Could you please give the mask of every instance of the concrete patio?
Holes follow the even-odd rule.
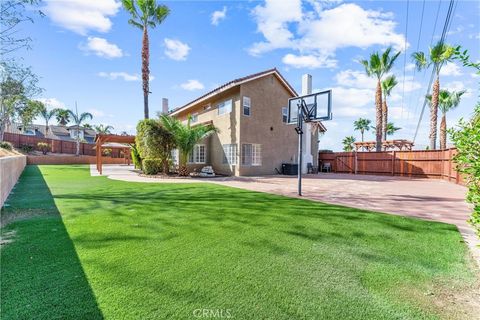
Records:
[[[475,258],[480,266],[480,242],[474,231],[467,222],[471,209],[465,201],[466,187],[440,180],[428,179],[415,179],[385,176],[324,173],[316,175],[305,175],[303,179],[303,198],[323,202],[348,206],[398,215],[407,216],[453,224],[457,226],[465,241],[471,249]],[[277,175],[257,177],[219,177],[210,179],[202,178],[195,179],[189,178],[152,178],[139,176],[132,166],[120,165],[104,165],[103,174],[111,179],[136,182],[159,183],[194,183],[203,182],[212,183],[255,191],[277,194],[292,197],[297,197],[297,177]],[[99,175],[92,164],[91,169],[92,176]]]

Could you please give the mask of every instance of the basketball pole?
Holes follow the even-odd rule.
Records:
[[[299,140],[298,155],[298,195],[302,197],[302,165],[303,159],[302,155],[303,151],[302,144],[303,146],[303,112],[301,107],[298,108],[299,128],[299,132],[298,136],[299,136],[298,142]]]

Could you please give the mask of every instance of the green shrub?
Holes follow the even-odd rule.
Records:
[[[139,155],[143,159],[160,159],[162,163],[163,172],[168,173],[169,165],[169,160],[171,156],[171,152],[175,147],[175,140],[173,134],[166,130],[164,126],[159,121],[151,119],[140,120],[137,126],[136,144]]]
[[[455,156],[454,159],[457,164],[457,171],[465,174],[468,190],[467,201],[473,204],[473,211],[469,221],[476,229],[478,234],[480,235],[480,154],[480,103],[478,103],[475,109],[473,117],[468,122],[462,119],[459,121],[458,128],[450,130],[451,137],[456,147],[458,152]]]
[[[21,151],[25,153],[29,153],[33,151],[34,149],[35,148],[31,145],[27,144],[22,144],[20,147]]]
[[[0,148],[8,150],[13,150],[13,147],[11,143],[6,141],[0,141]]]
[[[110,156],[112,153],[112,149],[110,148],[106,148],[102,150],[102,155],[105,156]]]
[[[50,145],[47,143],[42,142],[38,142],[37,145],[37,149],[41,151],[45,156],[49,150],[50,152]]]
[[[136,144],[132,144],[131,147],[131,154],[132,160],[136,169],[142,169],[142,160],[138,151]]]
[[[163,162],[162,159],[154,158],[147,158],[142,161],[143,168],[143,172],[148,175],[153,175],[157,174],[162,171]]]

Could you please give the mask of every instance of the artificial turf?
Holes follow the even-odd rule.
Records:
[[[2,220],[13,221],[1,229],[6,241],[1,250],[1,319],[196,319],[195,309],[208,309],[207,315],[239,319],[418,319],[446,317],[431,296],[431,290],[454,282],[457,290],[476,281],[476,275],[470,266],[466,247],[454,226],[356,209],[208,184],[179,184],[131,183],[90,176],[88,166],[27,166],[2,213]]]

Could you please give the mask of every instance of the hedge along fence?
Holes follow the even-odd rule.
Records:
[[[67,164],[96,164],[96,157],[94,156],[81,155],[77,157],[78,156],[72,155],[59,155],[33,156],[29,155],[27,158],[27,164],[32,165],[44,165]],[[102,163],[107,164],[128,164],[129,160],[125,158],[120,158],[102,157]]]
[[[50,153],[76,154],[76,141],[68,141],[55,139],[41,138],[26,135],[10,133],[6,132],[4,135],[4,140],[12,143],[14,147],[19,148],[23,145],[28,145],[32,146],[34,150],[43,151],[36,145],[40,142],[50,144]],[[80,143],[80,155],[96,156],[95,144],[85,143]],[[110,157],[115,158],[121,158],[120,149],[112,148],[112,152]]]
[[[326,163],[330,163],[332,167],[332,172],[343,173],[400,176],[404,177],[421,178],[433,178],[442,179],[459,184],[464,184],[464,180],[461,175],[455,169],[456,165],[453,158],[456,153],[456,148],[442,150],[425,150],[403,151],[365,152],[319,152],[319,169]]]

